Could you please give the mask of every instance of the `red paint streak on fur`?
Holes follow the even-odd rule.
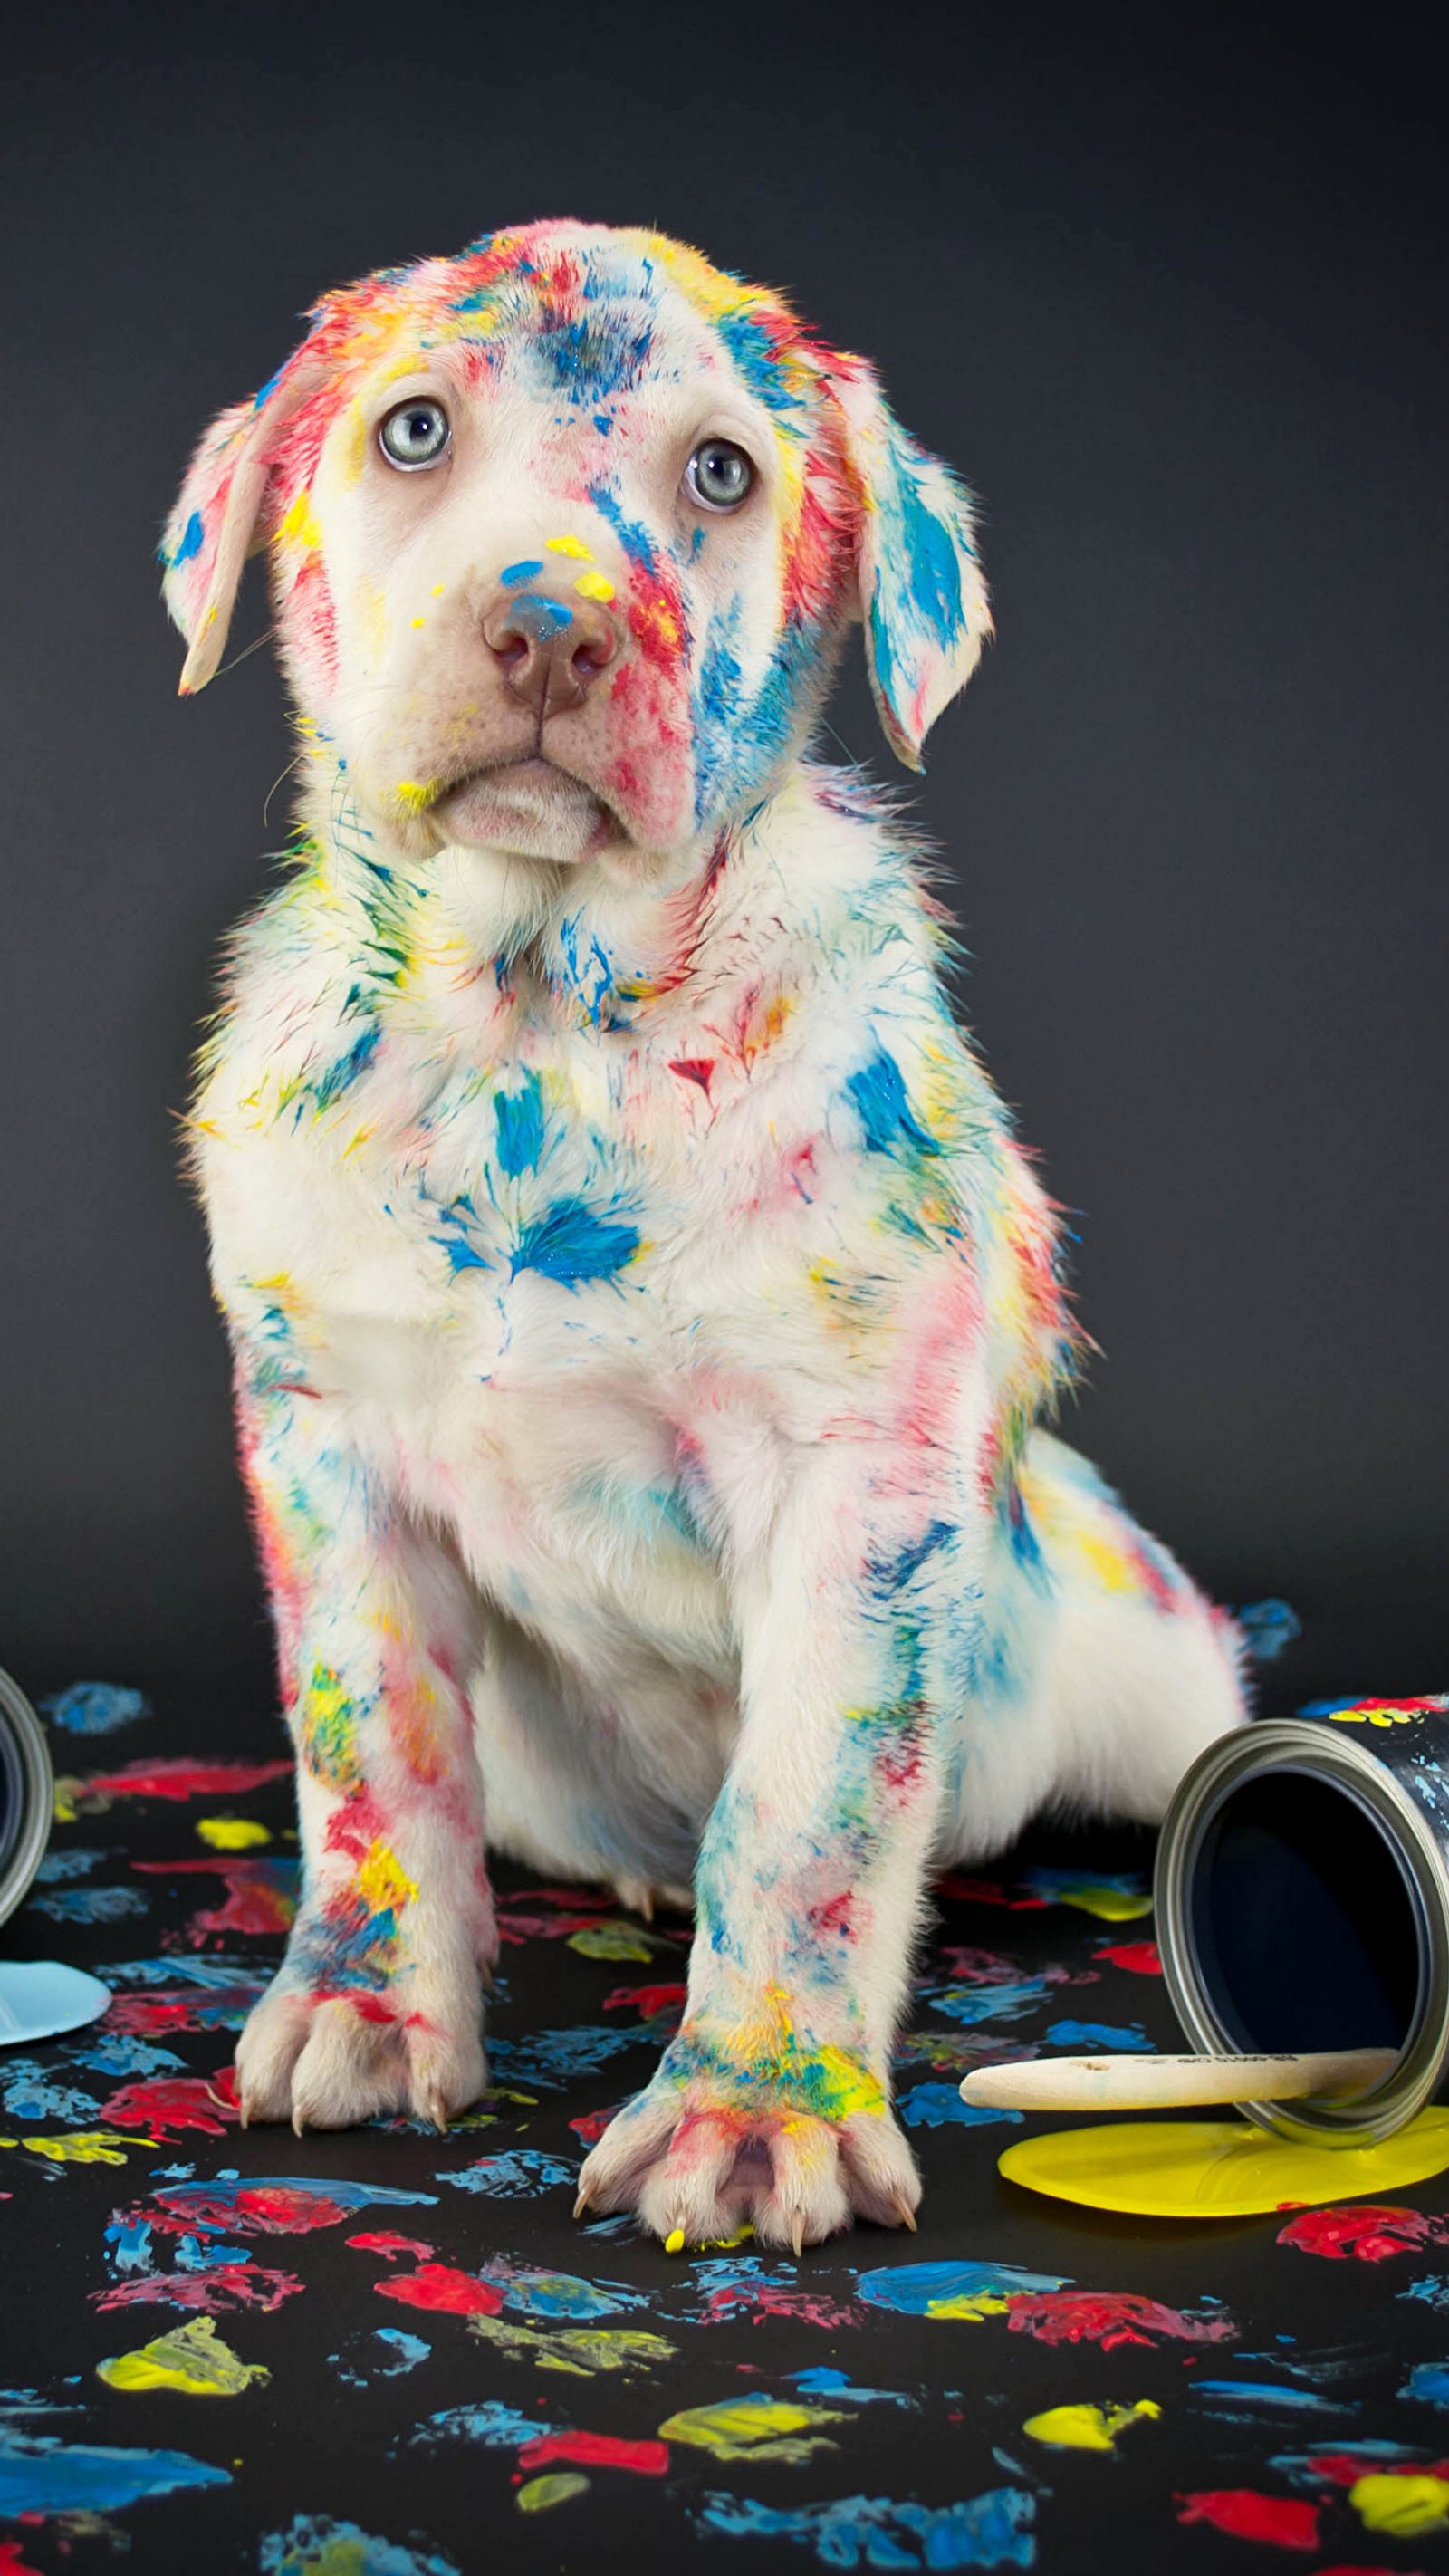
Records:
[[[844,1890],[831,1899],[807,1910],[807,1921],[814,1932],[821,1937],[836,1937],[848,1941],[856,1938],[853,1917],[855,1898],[853,1890]]]
[[[1310,2211],[1293,2220],[1279,2232],[1278,2243],[1328,2258],[1379,2262],[1423,2245],[1449,2243],[1449,2223],[1409,2208],[1359,2204],[1351,2206]]]
[[[247,2309],[269,2314],[303,2289],[303,2280],[289,2273],[239,2263],[218,2266],[202,2273],[153,2274],[121,2284],[98,2295],[94,2302],[99,2312],[152,2304],[208,2314]]]
[[[1049,2345],[1095,2341],[1105,2352],[1125,2344],[1151,2347],[1164,2339],[1216,2345],[1235,2338],[1238,2328],[1229,2316],[1197,2317],[1136,2293],[1116,2294],[1069,2291],[1015,2296],[1008,2301],[1008,2320],[1011,2331],[1024,2332]]]
[[[668,1069],[678,1077],[696,1085],[708,1096],[714,1067],[714,1059],[691,1058],[670,1061]]]
[[[375,1797],[365,1789],[348,1798],[330,1817],[325,1836],[325,1848],[330,1851],[340,1851],[357,1860],[364,1859],[372,1842],[387,1839],[389,1821]]]
[[[1246,2488],[1194,2492],[1177,2498],[1180,2524],[1203,2523],[1233,2536],[1299,2551],[1315,2551],[1318,2546],[1318,2507],[1301,2500],[1269,2496]]]
[[[615,2467],[646,2475],[665,2475],[669,2465],[668,2447],[664,2442],[652,2439],[628,2439],[583,2431],[549,2433],[523,2445],[518,2454],[519,2466],[530,2470],[560,2460],[588,2467]]]
[[[443,2313],[497,2315],[503,2306],[504,2290],[499,2285],[446,2265],[428,2262],[411,2274],[393,2274],[374,2284],[378,2293],[410,2306]]]
[[[387,2231],[359,2233],[344,2240],[349,2247],[390,2256],[407,2254],[424,2263],[431,2261],[434,2251],[430,2244],[407,2236]]]
[[[1163,1973],[1161,1959],[1156,1942],[1149,1940],[1111,1945],[1095,1951],[1093,1955],[1133,1974],[1159,1976]]]
[[[174,2131],[192,2130],[216,2137],[224,2136],[226,2124],[235,2125],[238,2116],[229,2069],[216,2079],[168,2076],[150,2078],[122,2087],[101,2104],[97,2118],[114,2126],[143,2128],[162,2138]]]
[[[643,2018],[650,2018],[659,2013],[680,2009],[685,2001],[687,1989],[683,1983],[644,1984],[616,1988],[604,1998],[603,2009],[634,2009]]]
[[[77,1784],[81,1797],[145,1796],[178,1801],[200,1794],[219,1795],[237,1794],[292,1775],[293,1765],[290,1760],[263,1763],[227,1762],[208,1764],[182,1758],[134,1763],[117,1772],[93,1774]]]

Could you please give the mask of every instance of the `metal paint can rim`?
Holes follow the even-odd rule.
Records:
[[[1261,1720],[1207,1747],[1180,1781],[1161,1829],[1153,1884],[1157,1937],[1169,1998],[1191,2047],[1211,2054],[1236,2053],[1241,2044],[1220,2016],[1202,1973],[1190,1909],[1195,1868],[1211,1826],[1233,1792],[1251,1778],[1293,1771],[1339,1787],[1379,1829],[1401,1872],[1419,1935],[1420,1978],[1414,2018],[1394,2067],[1377,2087],[1359,2097],[1312,2096],[1290,2103],[1256,2102],[1239,2105],[1249,2121],[1300,2142],[1361,2147],[1401,2129],[1432,2098],[1449,2051],[1449,1865],[1427,1819],[1395,1775],[1368,1752],[1318,1719]]]
[[[17,1822],[0,1840],[0,1925],[21,1905],[36,1875],[48,1845],[53,1819],[53,1772],[47,1742],[34,1708],[11,1676],[0,1667],[0,1774],[16,1806]]]

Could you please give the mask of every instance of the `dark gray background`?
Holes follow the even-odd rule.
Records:
[[[709,7],[127,9],[37,11],[8,57],[3,227],[7,767],[3,811],[4,1239],[0,1254],[0,1657],[35,1688],[86,1670],[265,1704],[268,1649],[231,1453],[224,1342],[208,1302],[200,1224],[178,1178],[175,1122],[218,943],[287,834],[286,718],[265,651],[184,705],[151,550],[190,444],[216,408],[255,389],[292,345],[299,309],[324,285],[543,213],[655,223],[791,293],[824,332],[877,357],[902,417],[979,488],[1001,642],[936,739],[920,811],[947,856],[973,964],[966,1003],[996,1076],[1078,1228],[1080,1309],[1103,1354],[1070,1429],[1223,1598],[1289,1594],[1309,1634],[1276,1686],[1406,1691],[1449,1685],[1449,1372],[1445,1328],[1444,383],[1438,68],[1397,21],[1304,18],[1301,45],[1231,8],[904,8],[864,18]],[[888,770],[856,671],[835,714],[849,750]],[[233,644],[266,623],[251,583]]]

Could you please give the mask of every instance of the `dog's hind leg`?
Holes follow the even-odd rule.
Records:
[[[995,1697],[971,1726],[940,1856],[949,1861],[974,1859],[1002,1846],[1035,1811],[1158,1823],[1183,1772],[1203,1747],[1247,1718],[1244,1639],[1232,1619],[1209,1602],[1164,1548],[1141,1529],[1093,1468],[1062,1442],[1038,1430],[1025,1443],[1010,1511],[1002,1516],[989,1595],[996,1678]]]

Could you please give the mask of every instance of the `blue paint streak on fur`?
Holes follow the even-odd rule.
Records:
[[[803,397],[792,390],[783,376],[768,327],[746,308],[717,317],[714,328],[749,390],[774,412],[803,409]]]
[[[886,1050],[878,1045],[868,1063],[846,1079],[845,1089],[860,1117],[868,1151],[893,1155],[903,1139],[924,1154],[936,1155],[938,1146],[912,1114],[900,1069]]]
[[[1246,1639],[1249,1653],[1253,1661],[1261,1663],[1275,1660],[1289,1644],[1302,1633],[1302,1623],[1289,1604],[1279,1599],[1270,1598],[1243,1607],[1234,1613],[1237,1626]]]
[[[657,569],[657,560],[648,530],[642,524],[628,519],[614,490],[609,484],[589,485],[588,497],[611,527],[631,565],[652,574]]]
[[[596,935],[591,934],[589,948],[580,950],[580,920],[576,914],[562,919],[558,927],[558,938],[566,966],[569,985],[583,1005],[592,1023],[599,1026],[604,1002],[612,983],[612,963]]]
[[[697,2518],[702,2529],[738,2538],[778,2538],[804,2542],[820,2565],[834,2568],[921,2569],[937,2571],[1033,2566],[1035,2499],[1021,2488],[1001,2487],[960,2503],[940,2507],[859,2495],[783,2508],[717,2491],[707,2494]]]
[[[524,559],[505,567],[499,577],[502,584],[512,587],[538,578],[545,569],[542,559]]]
[[[613,1278],[637,1253],[641,1239],[636,1228],[575,1199],[561,1200],[520,1232],[512,1259],[512,1276],[530,1269],[571,1287],[586,1281]]]
[[[517,1093],[496,1093],[494,1103],[497,1138],[497,1158],[501,1168],[510,1178],[538,1168],[544,1145],[544,1124],[541,1085],[537,1074],[529,1071]]]
[[[361,1031],[350,1049],[313,1081],[304,1084],[301,1089],[319,1114],[336,1104],[368,1068],[380,1042],[381,1024],[372,1020]]]
[[[887,1595],[898,1591],[911,1582],[932,1554],[953,1540],[955,1534],[952,1524],[937,1517],[920,1537],[904,1546],[890,1559],[872,1559],[867,1566],[867,1578],[873,1590]]]
[[[176,547],[169,560],[172,569],[196,557],[201,551],[204,543],[205,533],[202,516],[193,510],[186,523]]]
[[[519,593],[512,602],[511,617],[524,633],[532,635],[535,639],[546,639],[562,631],[573,623],[573,612],[567,604],[546,594],[525,591]]]

